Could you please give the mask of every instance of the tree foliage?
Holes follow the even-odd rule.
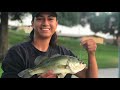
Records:
[[[90,18],[90,22],[91,28],[94,32],[100,32],[98,31],[106,32],[105,25],[106,18],[109,16],[105,13],[101,13],[97,16],[96,14],[94,17]]]
[[[104,33],[109,33],[114,36],[115,36],[117,40],[118,36],[120,36],[120,13],[118,12],[59,12],[58,15],[59,13],[58,21],[59,19],[59,23],[64,25],[71,26],[78,24],[82,24],[80,25],[84,26],[88,23],[89,23],[92,31],[96,32],[100,32],[100,31]]]
[[[77,24],[79,24],[80,20],[79,22],[80,18],[80,16],[79,12],[57,12],[58,14],[58,18],[59,24],[69,26],[73,26]]]

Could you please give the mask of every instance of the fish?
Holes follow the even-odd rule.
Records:
[[[58,77],[59,78],[63,78],[67,75],[65,74],[76,74],[78,72],[83,70],[86,66],[86,64],[81,60],[79,58],[67,55],[62,55],[56,54],[58,55],[54,55],[51,57],[44,57],[38,56],[35,60],[34,62],[35,66],[36,67],[26,69],[18,73],[18,76],[22,78],[30,78],[34,75],[39,75],[45,73],[50,70],[52,70]]]

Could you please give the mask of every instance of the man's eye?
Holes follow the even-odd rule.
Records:
[[[37,18],[37,20],[42,20],[42,18]]]
[[[54,18],[49,18],[49,20],[54,20]]]

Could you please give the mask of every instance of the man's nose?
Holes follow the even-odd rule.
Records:
[[[43,25],[49,25],[49,23],[48,19],[44,19],[43,21]]]

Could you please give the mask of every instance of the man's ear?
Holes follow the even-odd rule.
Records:
[[[56,26],[58,26],[58,19],[56,22]]]
[[[31,21],[31,27],[33,27],[33,21]]]

